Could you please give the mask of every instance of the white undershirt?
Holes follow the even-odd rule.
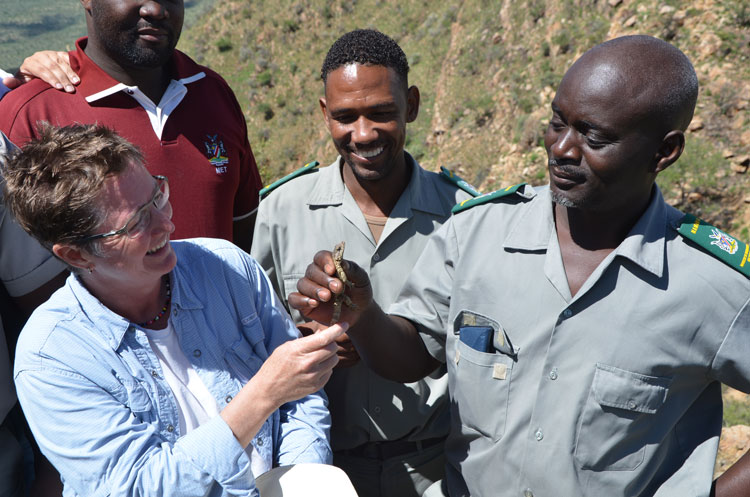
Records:
[[[165,380],[171,389],[177,403],[180,427],[180,433],[184,435],[219,414],[220,410],[216,401],[186,357],[180,345],[171,320],[169,318],[167,327],[161,330],[145,329],[151,348],[159,360]],[[251,468],[254,475],[258,476],[271,469],[270,461],[265,461],[251,442],[245,450],[251,461]]]
[[[176,398],[179,416],[180,433],[184,435],[219,414],[219,408],[214,398],[187,359],[179,343],[170,318],[166,328],[159,330],[145,329],[152,349],[159,360],[164,377]]]

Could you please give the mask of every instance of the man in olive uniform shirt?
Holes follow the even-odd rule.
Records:
[[[345,256],[364,266],[376,284],[375,299],[384,306],[391,305],[426,242],[428,236],[449,217],[452,205],[471,197],[446,176],[424,171],[404,149],[406,125],[418,116],[419,90],[407,84],[408,65],[403,51],[388,37],[373,30],[358,30],[342,36],[329,50],[322,69],[326,97],[320,99],[322,113],[340,157],[329,166],[317,170],[313,163],[261,193],[266,196],[260,204],[251,254],[262,264],[283,300],[291,292],[317,249],[346,241]],[[447,384],[444,366],[416,382],[404,384],[383,379],[361,363],[347,338],[341,345],[342,367],[338,367],[326,387],[332,416],[331,438],[335,464],[347,472],[360,496],[415,497],[444,474],[443,442],[448,431]],[[305,323],[298,313],[292,313],[297,323]]]
[[[448,368],[452,423],[446,446],[446,484],[442,490],[450,496],[537,497],[584,496],[709,496],[722,419],[721,383],[750,392],[750,268],[748,247],[720,230],[666,205],[655,182],[656,176],[680,157],[698,93],[697,77],[686,55],[666,42],[645,35],[613,39],[586,52],[565,75],[552,102],[552,116],[545,137],[551,184],[538,190],[520,185],[463,204],[429,241],[388,316],[370,299],[366,273],[349,262],[347,273],[355,286],[347,291],[361,310],[344,309],[342,319],[353,325],[348,332],[364,360],[384,376],[405,381],[417,379],[445,362]],[[330,253],[319,252],[289,303],[315,319],[325,319],[332,291],[343,291],[330,268]],[[717,484],[716,495],[750,495],[746,470],[730,474],[731,485]]]

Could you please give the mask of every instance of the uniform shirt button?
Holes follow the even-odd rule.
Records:
[[[151,376],[155,378],[159,378],[158,372],[156,370],[152,370],[151,372]]]
[[[565,309],[562,314],[563,317],[567,319],[568,318],[569,318],[573,315],[573,311],[569,309]]]
[[[171,311],[172,315],[177,316],[179,312],[178,309],[174,309]]]
[[[538,429],[535,434],[535,437],[537,441],[541,441],[543,438],[543,433],[541,429]]]
[[[551,380],[555,380],[558,378],[558,374],[556,369],[552,369],[549,373],[549,377]]]
[[[377,253],[376,252],[373,256],[373,260],[376,261],[376,262],[380,260],[380,255]]]
[[[199,357],[201,356],[201,350],[199,349],[195,349],[193,352],[194,357],[198,358]]]
[[[167,427],[167,431],[171,433],[174,431],[174,426],[170,424]]]
[[[528,488],[523,491],[523,496],[526,497],[534,497],[534,495],[531,489],[529,488]]]
[[[629,409],[634,409],[637,407],[637,403],[633,400],[632,399],[627,402],[627,404]]]
[[[228,403],[232,401],[233,397],[231,395],[227,395],[225,399],[226,403]]]
[[[381,408],[378,406],[377,406],[373,409],[376,414],[379,414],[381,412]]]
[[[260,447],[262,447],[264,443],[262,438],[258,438],[257,441],[257,445]]]

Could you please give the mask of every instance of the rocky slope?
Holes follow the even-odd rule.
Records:
[[[586,49],[603,40],[623,34],[644,33],[668,39],[692,57],[702,85],[698,109],[689,133],[687,150],[680,162],[665,173],[659,181],[671,202],[704,217],[743,238],[748,238],[750,196],[744,193],[750,161],[750,77],[750,7],[738,0],[663,1],[629,0],[587,1],[574,0],[490,1],[471,0],[444,6],[433,2],[285,0],[249,3],[229,0],[221,2],[186,34],[183,48],[224,75],[237,92],[248,119],[249,131],[266,182],[314,158],[326,163],[334,154],[321,121],[317,101],[322,91],[317,72],[326,50],[341,33],[356,27],[375,27],[391,35],[400,43],[411,60],[411,82],[419,86],[424,99],[418,120],[410,129],[408,148],[428,167],[451,166],[482,189],[489,190],[522,180],[537,184],[546,182],[545,154],[540,142],[555,87],[569,64]]]

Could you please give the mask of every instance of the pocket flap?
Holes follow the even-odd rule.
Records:
[[[147,412],[151,410],[152,406],[150,398],[144,388],[136,384],[134,385],[126,385],[128,397],[128,405],[132,412]]]
[[[669,386],[672,380],[669,378],[650,376],[623,370],[615,367],[597,363],[592,389],[599,405],[618,408],[636,412],[652,414],[656,412],[665,401]]]

